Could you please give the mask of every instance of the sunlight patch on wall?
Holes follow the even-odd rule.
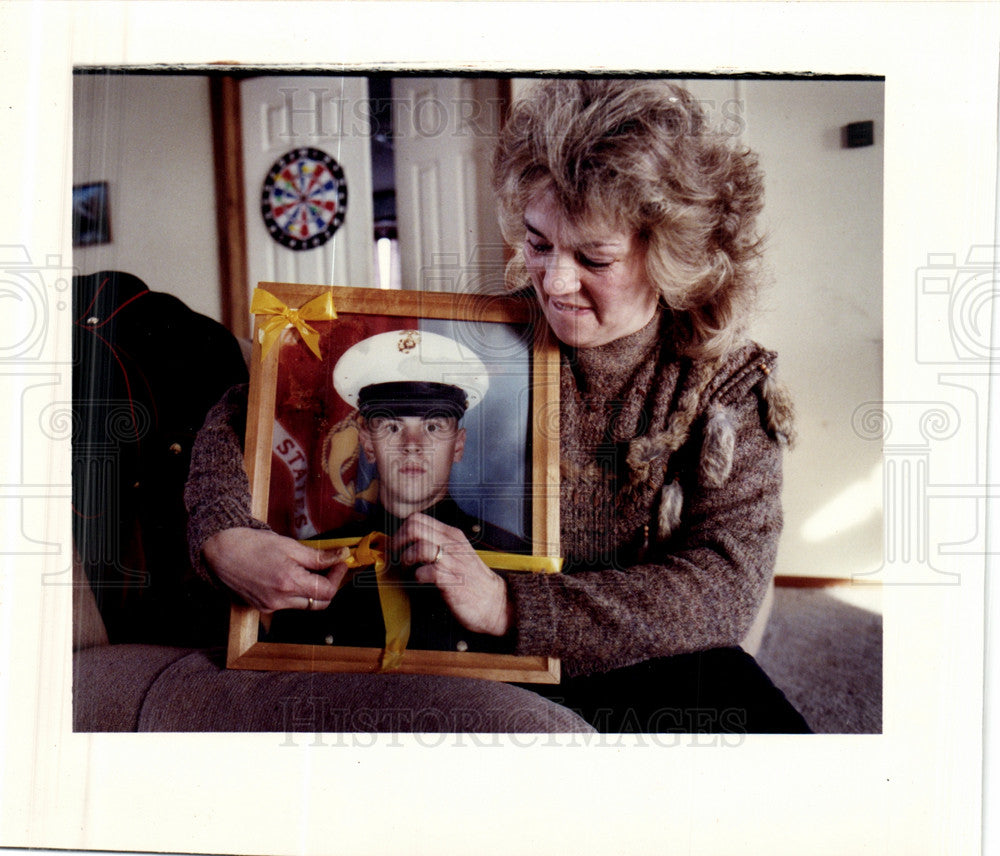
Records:
[[[871,471],[868,477],[854,482],[819,508],[803,523],[800,533],[803,540],[809,543],[817,543],[825,541],[849,529],[857,527],[882,514],[883,502],[883,474],[881,461]]]

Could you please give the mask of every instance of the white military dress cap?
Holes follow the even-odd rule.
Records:
[[[482,361],[472,350],[449,337],[427,331],[403,330],[378,334],[362,340],[348,349],[337,362],[333,374],[334,388],[349,405],[363,410],[367,401],[377,400],[382,406],[405,404],[415,395],[433,396],[432,389],[442,391],[454,401],[460,401],[459,412],[471,410],[482,400],[489,388],[489,375]]]

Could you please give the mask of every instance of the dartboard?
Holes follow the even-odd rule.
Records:
[[[263,183],[261,205],[263,220],[268,231],[275,240],[294,250],[307,250],[320,246],[330,240],[343,221],[346,212],[347,188],[343,170],[336,160],[324,152],[314,148],[299,148],[286,153],[273,164]]]

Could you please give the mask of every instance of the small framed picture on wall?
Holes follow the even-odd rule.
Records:
[[[96,182],[72,186],[72,230],[74,246],[86,246],[110,243],[111,239],[108,182]]]

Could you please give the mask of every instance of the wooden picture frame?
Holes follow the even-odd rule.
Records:
[[[488,367],[491,388],[478,409],[481,424],[470,484],[451,483],[457,502],[473,503],[471,511],[486,520],[488,511],[503,518],[491,522],[513,531],[518,521],[538,569],[558,563],[544,560],[559,555],[559,511],[558,350],[533,301],[511,297],[262,282],[254,296],[280,308],[255,313],[245,463],[251,486],[253,515],[281,533],[304,540],[346,514],[356,515],[364,493],[359,454],[348,467],[333,465],[329,439],[347,404],[333,393],[331,366],[349,345],[380,331],[413,329],[444,332],[473,350]],[[377,672],[437,674],[519,682],[559,683],[559,662],[556,658],[469,650],[420,650],[407,647],[401,659],[386,669],[381,648],[344,645],[269,641],[262,631],[269,619],[250,606],[232,606],[226,666],[241,669],[340,672]],[[490,482],[490,461],[506,462],[519,456],[496,442],[496,424],[485,404],[492,397],[513,423],[502,430],[522,435],[523,480],[513,485],[506,474]],[[281,307],[302,311],[304,324],[319,338],[313,351]],[[309,308],[331,303],[337,320],[321,320]],[[321,452],[319,433],[327,431]],[[475,479],[486,489],[476,492]]]

